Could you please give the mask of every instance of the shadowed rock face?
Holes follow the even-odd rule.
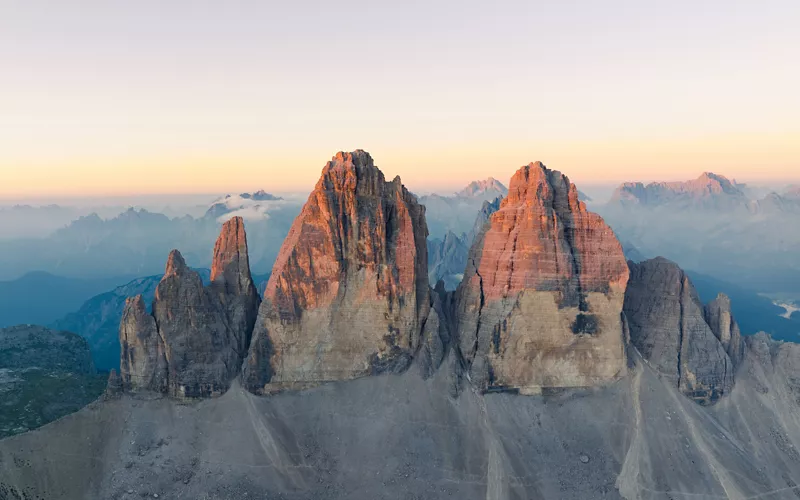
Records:
[[[684,272],[674,263],[662,258],[657,258],[637,264],[630,261],[631,275],[625,299],[624,311],[630,326],[630,340],[646,360],[652,364],[658,372],[670,379],[683,393],[701,404],[712,404],[732,389],[734,381],[734,365],[724,347],[725,338],[735,336],[739,338],[738,328],[732,333],[735,324],[730,316],[729,307],[721,298],[709,305],[706,313],[720,333],[719,339],[705,320],[703,306],[691,282]],[[742,353],[737,347],[733,347],[732,352]]]
[[[121,354],[121,377],[123,388],[135,391],[146,390],[166,393],[174,397],[199,397],[216,396],[224,393],[237,375],[250,338],[259,300],[249,270],[246,239],[242,219],[234,218],[224,225],[215,249],[211,285],[206,289],[198,273],[188,267],[177,249],[170,254],[164,275],[157,287],[151,315],[147,312],[142,296],[127,300],[120,328]]]
[[[236,337],[230,327],[223,304],[215,294],[205,288],[199,275],[187,266],[178,252],[173,250],[168,261],[166,274],[158,286],[153,306],[153,315],[158,326],[159,335],[164,341],[168,372],[168,394],[178,397],[203,397],[219,395],[227,390],[230,382],[237,373],[239,359],[236,350]]]
[[[165,392],[167,387],[167,365],[163,340],[159,336],[155,320],[147,311],[142,295],[138,295],[127,299],[120,326],[121,361],[120,377],[124,388]]]
[[[250,270],[247,241],[243,219],[239,217],[234,217],[224,224],[214,249],[214,255],[211,273],[211,287],[217,294],[227,311],[231,329],[236,337],[235,347],[240,358],[244,358],[250,343],[250,338],[256,319],[261,300],[252,278]]]
[[[535,393],[550,387],[592,386],[613,380],[624,372],[625,366],[621,312],[628,271],[621,247],[612,231],[599,216],[587,211],[584,203],[579,201],[577,189],[559,172],[550,170],[538,162],[523,167],[512,177],[508,194],[472,246],[464,279],[457,292],[456,304],[461,353],[468,366],[473,383],[484,389],[502,388],[517,389],[524,393]]]
[[[717,298],[704,307],[704,313],[705,320],[712,330],[714,334],[721,343],[726,352],[735,366],[739,365],[743,359],[745,346],[740,329],[736,321],[731,312],[731,302],[729,297],[722,293],[720,293]]]
[[[396,178],[388,183],[367,152],[358,150],[351,153],[338,153],[324,168],[320,179],[289,233],[276,262],[260,309],[248,358],[243,368],[244,386],[257,393],[284,388],[302,387],[328,381],[350,379],[374,373],[403,371],[408,365],[419,344],[421,330],[430,310],[424,209]]]

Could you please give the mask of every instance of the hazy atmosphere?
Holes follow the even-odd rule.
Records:
[[[800,1],[365,2],[0,0],[0,500],[267,499],[304,500],[556,500],[796,499],[800,489]]]
[[[112,2],[90,1],[56,2],[4,0],[0,5],[0,64],[4,68],[0,91],[0,197],[7,199],[48,196],[244,191],[256,186],[275,191],[309,191],[330,152],[366,148],[389,175],[399,174],[411,189],[454,188],[490,174],[505,180],[519,166],[539,159],[582,183],[616,183],[627,180],[681,180],[711,169],[742,181],[800,179],[800,101],[799,30],[800,5],[795,1],[625,2],[406,2],[398,4],[353,1],[335,2]]]

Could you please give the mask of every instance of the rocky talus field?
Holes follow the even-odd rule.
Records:
[[[787,499],[800,497],[800,345],[774,341],[765,334],[743,337],[726,295],[703,304],[688,274],[666,258],[627,263],[618,239],[601,217],[589,211],[568,177],[537,162],[521,167],[510,181],[507,196],[479,218],[459,289],[429,285],[426,209],[396,178],[388,182],[367,152],[356,151],[333,156],[285,240],[261,302],[251,279],[243,220],[227,222],[216,246],[209,286],[173,250],[151,305],[140,296],[128,300],[120,327],[121,372],[111,377],[105,395],[83,409],[36,430],[0,441],[0,499],[451,499]]]

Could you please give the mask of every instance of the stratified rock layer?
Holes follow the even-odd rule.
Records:
[[[704,309],[695,289],[686,274],[674,263],[661,257],[637,264],[630,261],[631,274],[626,295],[624,311],[630,327],[630,340],[640,353],[660,373],[669,379],[685,394],[700,404],[710,404],[731,391],[734,381],[734,366],[724,347],[704,318]],[[720,311],[721,300],[709,308],[721,332],[726,329],[730,335],[732,321],[726,322]]]
[[[299,388],[327,381],[343,380],[386,371],[401,371],[408,367],[419,344],[420,333],[430,308],[424,209],[396,178],[388,183],[367,152],[358,150],[351,153],[339,153],[325,166],[320,179],[285,241],[273,270],[258,317],[248,358],[243,368],[243,379],[246,387],[257,393],[285,388]]]
[[[197,272],[189,268],[178,250],[170,252],[164,276],[157,286],[151,314],[147,310],[141,295],[127,300],[120,328],[121,358],[121,381],[125,390],[162,392],[178,398],[192,398],[214,396],[224,393],[237,375],[250,340],[259,301],[249,270],[246,238],[242,219],[237,217],[224,224],[214,252],[211,285],[206,288]]]
[[[516,389],[524,393],[538,393],[544,388],[593,386],[618,378],[625,370],[622,309],[628,270],[619,242],[601,217],[588,211],[567,177],[537,162],[523,167],[512,177],[508,194],[472,246],[464,279],[458,290],[456,308],[461,353],[469,369],[472,382],[482,389]]]

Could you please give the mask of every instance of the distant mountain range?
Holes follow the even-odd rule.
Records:
[[[754,191],[721,175],[707,172],[696,179],[683,182],[660,182],[647,184],[632,182],[620,185],[609,203],[594,207],[609,223],[621,239],[637,249],[645,257],[664,256],[689,269],[694,269],[724,281],[732,282],[744,288],[766,293],[793,292],[800,296],[800,226],[797,222],[800,211],[800,190],[793,186],[754,200],[748,196]]]
[[[215,201],[204,216],[207,218],[213,219],[221,223],[230,218],[236,216],[241,216],[245,221],[258,220],[269,218],[269,211],[277,205],[271,202],[283,202],[283,198],[275,196],[261,190],[251,194],[245,193],[237,195],[227,195]]]
[[[106,291],[130,280],[131,276],[120,276],[108,278],[88,279],[71,278],[53,275],[45,272],[31,272],[17,279],[8,281],[0,281],[0,328],[20,324],[33,324],[46,325],[69,313],[78,309],[84,301],[97,294]]]
[[[505,196],[509,192],[505,185],[492,177],[486,179],[481,181],[474,181],[469,184],[463,189],[455,194],[456,197],[467,198],[472,198],[477,197],[482,198],[487,198],[491,199],[500,196]]]
[[[730,208],[748,204],[748,199],[744,192],[724,176],[714,174],[706,171],[701,176],[694,180],[679,182],[656,182],[645,185],[640,182],[631,182],[625,183],[618,188],[612,196],[611,202],[623,205],[658,206],[667,205],[674,205],[684,208]]]
[[[444,238],[449,231],[457,235],[469,232],[472,228],[476,215],[480,210],[484,202],[504,197],[508,194],[508,188],[494,178],[490,177],[482,181],[474,181],[458,192],[450,195],[433,194],[419,197],[419,202],[426,206],[427,225],[431,238]]]
[[[773,191],[760,198],[752,198],[749,194],[753,191],[746,185],[728,179],[727,177],[706,171],[694,180],[674,182],[653,182],[646,185],[640,182],[627,182],[619,186],[613,194],[609,204],[627,207],[668,207],[672,209],[713,210],[747,210],[753,213],[768,211],[784,211],[791,212],[800,211],[800,188],[792,186],[782,194]]]
[[[0,239],[21,238],[21,237],[30,238],[43,237],[68,224],[80,215],[76,210],[51,204],[43,206],[19,205],[0,207]]]
[[[174,248],[182,248],[184,256],[190,264],[199,267],[208,267],[212,259],[208,248],[213,244],[222,222],[235,215],[240,215],[247,220],[250,237],[252,265],[257,272],[265,273],[270,271],[279,247],[300,207],[300,201],[284,200],[259,190],[255,193],[227,196],[212,204],[204,216],[199,218],[188,216],[172,218],[142,209],[130,209],[110,219],[104,219],[95,214],[81,217],[45,238],[20,238],[0,241],[0,279],[14,279],[29,271],[45,271],[56,275],[85,279],[106,278],[112,276],[140,276],[163,272],[163,255]]]

